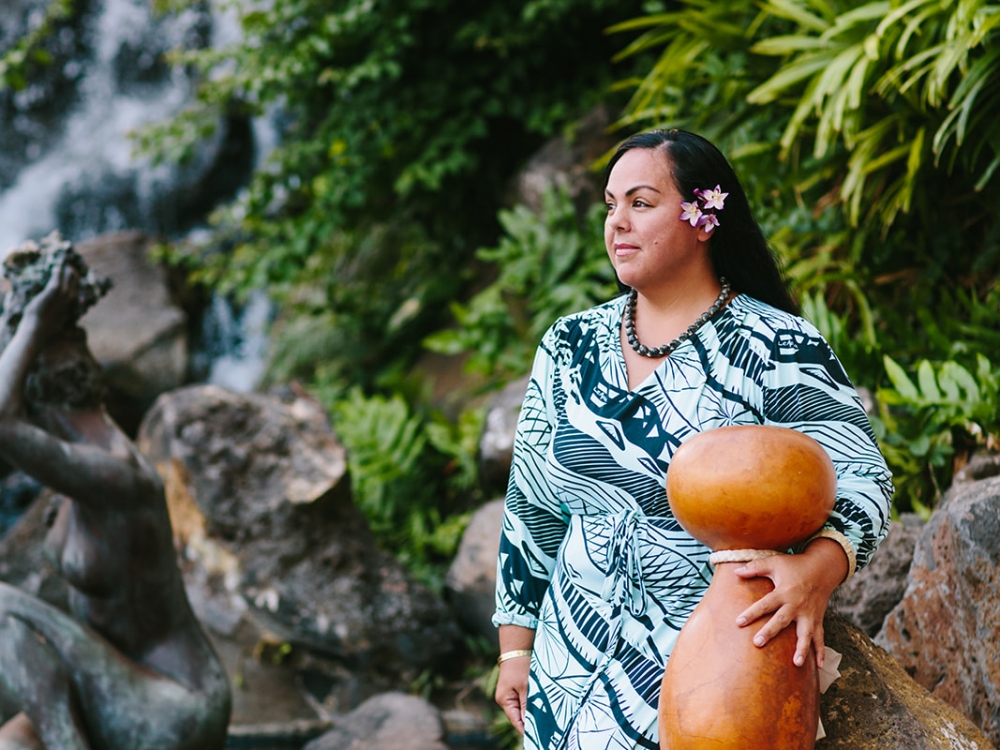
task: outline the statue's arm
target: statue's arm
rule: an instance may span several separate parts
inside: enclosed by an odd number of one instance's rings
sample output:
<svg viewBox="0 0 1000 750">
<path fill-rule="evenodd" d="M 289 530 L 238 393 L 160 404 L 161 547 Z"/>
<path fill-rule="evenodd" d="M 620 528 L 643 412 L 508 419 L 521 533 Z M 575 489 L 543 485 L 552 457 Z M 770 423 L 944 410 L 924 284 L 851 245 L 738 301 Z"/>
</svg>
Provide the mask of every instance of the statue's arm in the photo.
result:
<svg viewBox="0 0 1000 750">
<path fill-rule="evenodd" d="M 76 293 L 77 277 L 71 268 L 63 266 L 52 277 L 46 287 L 27 305 L 14 335 L 0 356 L 0 456 L 19 469 L 54 490 L 80 501 L 106 503 L 132 498 L 153 480 L 137 460 L 125 460 L 95 446 L 63 441 L 24 419 L 23 392 L 25 379 L 43 343 L 63 325 Z"/>
<path fill-rule="evenodd" d="M 52 273 L 44 289 L 40 292 L 25 306 L 14 334 L 0 356 L 0 418 L 19 416 L 23 410 L 23 391 L 25 379 L 43 344 L 65 324 L 77 293 L 79 280 L 75 271 L 63 261 Z"/>
<path fill-rule="evenodd" d="M 55 491 L 86 504 L 112 505 L 118 502 L 126 503 L 153 489 L 153 478 L 136 462 L 121 458 L 94 445 L 66 442 L 30 423 L 18 418 L 0 417 L 0 456 L 20 470 Z"/>
</svg>

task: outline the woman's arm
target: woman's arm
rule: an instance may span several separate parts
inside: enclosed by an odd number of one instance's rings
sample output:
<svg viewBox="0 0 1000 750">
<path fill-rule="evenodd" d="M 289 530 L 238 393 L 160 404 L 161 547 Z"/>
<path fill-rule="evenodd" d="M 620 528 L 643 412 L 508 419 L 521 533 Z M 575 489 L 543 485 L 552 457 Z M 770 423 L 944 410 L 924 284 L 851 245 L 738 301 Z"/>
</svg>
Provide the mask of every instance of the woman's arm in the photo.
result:
<svg viewBox="0 0 1000 750">
<path fill-rule="evenodd" d="M 556 419 L 551 395 L 556 366 L 554 355 L 557 338 L 551 328 L 539 347 L 519 416 L 500 542 L 497 573 L 496 610 L 492 622 L 498 626 L 502 660 L 495 698 L 517 730 L 523 733 L 530 663 L 529 655 L 509 656 L 513 653 L 532 649 L 541 602 L 550 582 L 559 545 L 569 526 L 561 513 L 559 503 L 547 481 L 546 461 Z"/>
<path fill-rule="evenodd" d="M 531 656 L 530 652 L 534 644 L 535 630 L 514 625 L 501 625 L 499 629 L 499 641 L 502 660 L 499 664 L 499 675 L 495 695 L 496 702 L 501 706 L 512 725 L 523 734 Z"/>
<path fill-rule="evenodd" d="M 747 626 L 769 613 L 774 613 L 755 635 L 756 645 L 764 645 L 794 620 L 799 638 L 794 659 L 796 664 L 804 664 L 811 647 L 815 647 L 817 664 L 822 666 L 824 646 L 823 619 L 832 591 L 858 568 L 866 564 L 887 532 L 892 491 L 891 477 L 857 393 L 829 346 L 816 330 L 803 322 L 801 329 L 776 331 L 772 356 L 773 366 L 762 382 L 762 409 L 767 423 L 794 428 L 816 439 L 832 458 L 838 476 L 836 505 L 823 529 L 828 536 L 811 539 L 800 554 L 773 557 L 748 563 L 734 571 L 742 577 L 767 576 L 774 584 L 776 589 L 739 615 L 738 624 Z"/>
</svg>

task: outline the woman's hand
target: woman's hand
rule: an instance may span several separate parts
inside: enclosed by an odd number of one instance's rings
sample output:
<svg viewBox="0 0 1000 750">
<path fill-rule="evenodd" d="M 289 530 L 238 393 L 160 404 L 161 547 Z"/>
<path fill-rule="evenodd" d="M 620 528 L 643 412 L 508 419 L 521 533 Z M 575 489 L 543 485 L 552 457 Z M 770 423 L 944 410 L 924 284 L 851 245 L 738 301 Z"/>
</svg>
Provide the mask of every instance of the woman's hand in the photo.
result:
<svg viewBox="0 0 1000 750">
<path fill-rule="evenodd" d="M 497 704 L 501 706 L 512 725 L 522 734 L 524 733 L 524 721 L 526 705 L 530 665 L 530 658 L 526 656 L 505 661 L 499 665 L 499 676 L 495 696 Z"/>
<path fill-rule="evenodd" d="M 495 695 L 496 702 L 504 711 L 512 725 L 523 735 L 524 729 L 530 667 L 530 654 L 507 659 L 500 663 L 498 680 Z M 514 625 L 501 625 L 498 630 L 500 650 L 502 654 L 518 651 L 530 651 L 534 644 L 535 630 Z"/>
<path fill-rule="evenodd" d="M 733 571 L 741 578 L 766 577 L 774 583 L 774 590 L 746 609 L 737 617 L 737 624 L 741 627 L 749 626 L 760 618 L 772 613 L 771 617 L 760 629 L 754 638 L 755 646 L 762 647 L 792 622 L 796 624 L 797 644 L 793 659 L 796 667 L 805 664 L 811 648 L 815 649 L 816 666 L 821 669 L 824 658 L 824 638 L 823 619 L 831 594 L 848 573 L 848 562 L 841 546 L 830 539 L 818 538 L 809 544 L 802 554 L 773 556 L 749 562 Z"/>
<path fill-rule="evenodd" d="M 34 297 L 25 307 L 22 322 L 27 322 L 35 326 L 35 334 L 45 339 L 66 325 L 77 299 L 79 277 L 76 271 L 63 260 L 52 272 L 45 288 Z"/>
</svg>

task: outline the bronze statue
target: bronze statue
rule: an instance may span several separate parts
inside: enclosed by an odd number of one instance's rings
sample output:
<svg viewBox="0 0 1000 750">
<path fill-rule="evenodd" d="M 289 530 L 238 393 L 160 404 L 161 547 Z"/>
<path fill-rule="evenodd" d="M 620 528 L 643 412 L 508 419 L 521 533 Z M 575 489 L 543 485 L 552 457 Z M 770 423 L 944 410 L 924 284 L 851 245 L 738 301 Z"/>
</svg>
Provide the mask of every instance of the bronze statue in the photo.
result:
<svg viewBox="0 0 1000 750">
<path fill-rule="evenodd" d="M 107 291 L 108 281 L 96 278 L 70 244 L 53 235 L 39 246 L 29 243 L 6 258 L 3 271 L 11 284 L 0 311 L 0 457 L 58 493 L 60 502 L 45 543 L 51 559 L 69 587 L 70 615 L 13 586 L 0 583 L 0 682 L 23 710 L 0 728 L 0 750 L 221 750 L 225 742 L 231 707 L 230 685 L 224 669 L 189 605 L 178 566 L 162 480 L 103 408 L 99 365 L 90 353 L 78 318 Z"/>
</svg>

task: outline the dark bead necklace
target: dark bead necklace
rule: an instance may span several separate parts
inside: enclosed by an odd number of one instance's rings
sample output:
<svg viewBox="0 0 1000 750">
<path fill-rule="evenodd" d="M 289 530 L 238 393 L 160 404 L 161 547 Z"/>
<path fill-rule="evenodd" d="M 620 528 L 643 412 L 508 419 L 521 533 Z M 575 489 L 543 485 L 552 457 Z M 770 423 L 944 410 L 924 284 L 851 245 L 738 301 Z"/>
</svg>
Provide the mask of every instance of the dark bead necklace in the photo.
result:
<svg viewBox="0 0 1000 750">
<path fill-rule="evenodd" d="M 701 315 L 698 319 L 676 338 L 667 344 L 654 348 L 650 348 L 640 343 L 635 332 L 635 311 L 637 300 L 637 293 L 634 288 L 630 291 L 625 310 L 625 331 L 627 340 L 635 352 L 642 356 L 652 358 L 659 358 L 669 355 L 684 341 L 690 337 L 703 325 L 714 317 L 724 305 L 730 294 L 731 288 L 729 283 L 724 277 L 719 279 L 721 286 L 721 290 L 718 296 L 708 310 Z"/>
</svg>

